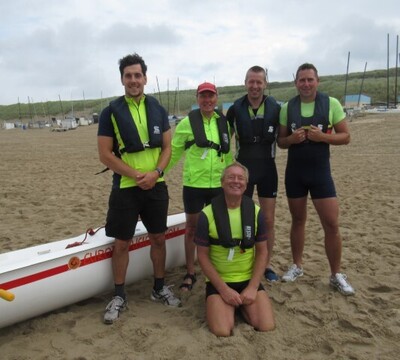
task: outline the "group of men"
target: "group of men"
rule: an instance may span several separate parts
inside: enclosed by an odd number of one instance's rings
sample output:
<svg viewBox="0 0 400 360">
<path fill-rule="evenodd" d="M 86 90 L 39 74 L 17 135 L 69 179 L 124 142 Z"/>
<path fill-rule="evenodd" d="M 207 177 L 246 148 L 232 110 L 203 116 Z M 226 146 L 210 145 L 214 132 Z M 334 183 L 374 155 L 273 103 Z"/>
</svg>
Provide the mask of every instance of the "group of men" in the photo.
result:
<svg viewBox="0 0 400 360">
<path fill-rule="evenodd" d="M 196 96 L 199 107 L 179 122 L 172 137 L 167 113 L 154 97 L 143 94 L 147 80 L 147 66 L 138 53 L 126 56 L 119 61 L 119 69 L 125 94 L 110 103 L 101 113 L 98 132 L 98 148 L 100 161 L 114 172 L 106 223 L 106 235 L 115 238 L 112 265 L 115 287 L 113 298 L 106 307 L 104 322 L 111 325 L 128 305 L 124 285 L 129 259 L 129 242 L 133 238 L 139 217 L 147 229 L 151 245 L 150 256 L 153 264 L 154 284 L 150 298 L 173 307 L 181 307 L 181 301 L 165 282 L 165 262 L 166 256 L 165 235 L 169 198 L 164 175 L 184 156 L 182 196 L 186 218 L 185 243 L 186 273 L 180 286 L 181 291 L 190 291 L 198 280 L 195 271 L 196 248 L 199 265 L 206 278 L 206 318 L 211 332 L 218 336 L 229 336 L 233 331 L 235 311 L 240 310 L 246 322 L 259 331 L 272 330 L 275 326 L 271 302 L 261 281 L 263 276 L 271 283 L 280 279 L 270 264 L 276 235 L 274 229 L 276 200 L 278 187 L 278 174 L 275 162 L 276 146 L 288 150 L 285 184 L 291 218 L 290 239 L 293 263 L 282 277 L 282 281 L 294 281 L 303 274 L 302 257 L 304 247 L 307 200 L 309 194 L 320 219 L 325 235 L 325 248 L 331 270 L 330 285 L 345 295 L 354 295 L 354 290 L 340 270 L 341 256 L 341 240 L 338 222 L 339 209 L 333 180 L 330 172 L 329 145 L 349 144 L 350 136 L 343 109 L 337 100 L 317 91 L 319 81 L 317 69 L 311 64 L 303 64 L 297 70 L 295 84 L 299 94 L 281 107 L 273 97 L 264 95 L 267 84 L 265 68 L 254 66 L 247 71 L 245 78 L 246 95 L 235 101 L 225 116 L 216 109 L 219 95 L 214 84 L 206 82 L 198 86 Z M 234 134 L 237 154 L 231 155 L 231 139 Z M 258 198 L 258 205 L 251 199 L 256 189 Z"/>
</svg>

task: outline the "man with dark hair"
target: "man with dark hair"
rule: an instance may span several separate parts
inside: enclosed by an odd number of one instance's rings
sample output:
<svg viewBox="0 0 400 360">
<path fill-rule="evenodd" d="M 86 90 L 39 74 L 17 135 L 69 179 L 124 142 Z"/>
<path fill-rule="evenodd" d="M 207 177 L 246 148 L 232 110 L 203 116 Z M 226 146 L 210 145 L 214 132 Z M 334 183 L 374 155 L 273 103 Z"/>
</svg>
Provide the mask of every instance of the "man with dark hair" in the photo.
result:
<svg viewBox="0 0 400 360">
<path fill-rule="evenodd" d="M 160 301 L 169 306 L 180 306 L 181 302 L 164 283 L 166 254 L 165 237 L 169 198 L 167 187 L 163 178 L 163 171 L 168 164 L 171 154 L 171 131 L 166 111 L 155 98 L 144 94 L 144 87 L 147 82 L 145 61 L 137 54 L 131 54 L 119 60 L 122 86 L 123 84 L 126 94 L 111 102 L 102 112 L 99 120 L 98 139 L 98 149 L 100 161 L 113 171 L 113 183 L 109 201 L 109 206 L 106 223 L 106 235 L 115 238 L 112 262 L 115 289 L 113 298 L 107 306 L 104 318 L 105 324 L 111 324 L 119 317 L 119 313 L 126 308 L 127 302 L 124 286 L 129 260 L 129 245 L 134 235 L 139 216 L 147 230 L 151 245 L 150 256 L 153 264 L 154 276 L 154 285 L 151 296 L 153 301 Z"/>
<path fill-rule="evenodd" d="M 303 275 L 302 258 L 305 240 L 305 226 L 307 214 L 307 197 L 309 193 L 322 225 L 325 237 L 325 249 L 329 262 L 331 272 L 330 285 L 344 295 L 353 295 L 355 291 L 348 281 L 346 275 L 340 272 L 342 244 L 338 223 L 339 209 L 335 188 L 330 169 L 330 145 L 344 145 L 350 143 L 350 135 L 344 111 L 338 100 L 317 91 L 319 79 L 317 70 L 313 64 L 305 63 L 300 66 L 296 73 L 295 85 L 299 94 L 283 106 L 280 116 L 280 126 L 278 144 L 282 149 L 288 149 L 288 156 L 285 177 L 286 192 L 292 220 L 290 236 L 293 263 L 282 277 L 282 281 L 295 281 L 298 277 Z"/>
<path fill-rule="evenodd" d="M 256 186 L 260 206 L 264 213 L 268 234 L 268 255 L 264 277 L 271 282 L 277 281 L 280 277 L 271 269 L 271 260 L 275 238 L 274 224 L 275 220 L 275 209 L 278 185 L 278 175 L 275 161 L 276 149 L 276 139 L 279 120 L 280 107 L 273 97 L 264 95 L 264 91 L 267 87 L 266 70 L 259 66 L 253 66 L 246 72 L 245 83 L 247 94 L 235 101 L 227 113 L 227 118 L 235 133 L 236 143 L 236 160 L 246 166 L 249 171 L 250 176 L 245 195 L 252 197 Z"/>
<path fill-rule="evenodd" d="M 124 74 L 124 70 L 127 66 L 134 65 L 140 65 L 142 72 L 143 76 L 146 77 L 147 75 L 147 66 L 144 61 L 142 57 L 135 53 L 134 54 L 130 54 L 126 56 L 119 60 L 119 70 L 121 75 L 121 79 L 122 79 Z"/>
</svg>

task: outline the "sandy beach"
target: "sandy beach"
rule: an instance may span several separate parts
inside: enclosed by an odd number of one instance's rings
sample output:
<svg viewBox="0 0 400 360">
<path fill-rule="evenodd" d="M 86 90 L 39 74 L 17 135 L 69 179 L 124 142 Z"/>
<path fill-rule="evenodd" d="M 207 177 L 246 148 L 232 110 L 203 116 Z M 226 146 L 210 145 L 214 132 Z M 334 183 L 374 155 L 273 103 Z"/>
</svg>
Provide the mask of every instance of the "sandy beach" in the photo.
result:
<svg viewBox="0 0 400 360">
<path fill-rule="evenodd" d="M 400 350 L 400 241 L 400 115 L 387 114 L 358 117 L 349 122 L 352 140 L 348 146 L 331 147 L 333 173 L 340 203 L 340 226 L 343 239 L 342 269 L 356 290 L 356 296 L 346 298 L 328 287 L 329 269 L 323 246 L 323 234 L 314 209 L 309 205 L 304 262 L 304 276 L 294 283 L 264 284 L 272 300 L 277 326 L 274 332 L 260 334 L 238 318 L 233 337 L 217 338 L 209 332 L 205 322 L 204 279 L 198 266 L 199 280 L 190 294 L 182 294 L 183 307 L 175 310 L 150 301 L 152 277 L 128 286 L 129 308 L 116 323 L 110 326 L 102 323 L 103 311 L 112 294 L 106 293 L 56 311 L 0 330 L 0 357 L 7 360 L 50 359 L 96 360 L 101 359 L 230 359 L 308 359 L 312 360 L 343 359 L 398 359 Z M 96 140 L 97 124 L 63 132 L 52 132 L 48 129 L 27 130 L 17 129 L 0 131 L 0 253 L 80 235 L 91 227 L 98 227 L 104 224 L 111 181 L 111 172 L 93 175 L 105 167 L 98 160 Z M 276 214 L 276 240 L 273 267 L 281 275 L 291 263 L 289 236 L 290 215 L 288 210 L 283 183 L 287 152 L 279 149 L 277 159 L 279 177 L 279 191 Z M 182 212 L 181 189 L 181 165 L 177 165 L 166 177 L 171 197 L 169 213 Z M 184 267 L 178 267 L 167 273 L 166 282 L 178 288 L 185 271 Z"/>
</svg>

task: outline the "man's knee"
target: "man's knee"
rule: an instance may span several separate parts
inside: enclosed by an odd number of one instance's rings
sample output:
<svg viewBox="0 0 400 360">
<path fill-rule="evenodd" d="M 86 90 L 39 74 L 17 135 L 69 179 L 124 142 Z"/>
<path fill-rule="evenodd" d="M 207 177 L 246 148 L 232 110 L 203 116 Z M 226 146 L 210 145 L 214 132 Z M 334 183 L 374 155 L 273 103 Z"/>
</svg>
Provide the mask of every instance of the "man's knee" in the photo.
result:
<svg viewBox="0 0 400 360">
<path fill-rule="evenodd" d="M 211 333 L 218 337 L 228 337 L 232 335 L 233 329 L 233 325 L 231 326 L 223 326 L 215 324 L 209 324 L 209 328 Z"/>
<path fill-rule="evenodd" d="M 266 323 L 261 325 L 257 328 L 254 329 L 261 332 L 263 332 L 273 331 L 274 330 L 276 326 L 274 321 L 270 321 Z"/>
<path fill-rule="evenodd" d="M 163 233 L 159 234 L 152 234 L 150 237 L 150 242 L 153 247 L 155 247 L 160 248 L 165 247 L 165 234 Z"/>
<path fill-rule="evenodd" d="M 129 240 L 122 240 L 116 239 L 114 243 L 114 252 L 118 253 L 122 253 L 128 251 L 130 242 Z"/>
</svg>

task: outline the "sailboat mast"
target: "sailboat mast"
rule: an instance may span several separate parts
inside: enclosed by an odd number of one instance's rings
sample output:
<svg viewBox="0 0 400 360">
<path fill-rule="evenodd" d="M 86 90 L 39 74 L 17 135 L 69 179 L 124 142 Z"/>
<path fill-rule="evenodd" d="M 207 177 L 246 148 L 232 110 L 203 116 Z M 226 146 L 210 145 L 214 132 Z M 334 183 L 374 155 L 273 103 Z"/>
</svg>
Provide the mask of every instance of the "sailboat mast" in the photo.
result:
<svg viewBox="0 0 400 360">
<path fill-rule="evenodd" d="M 65 115 L 61 99 L 60 95 L 59 94 L 59 98 L 61 110 L 63 117 L 63 119 L 65 119 Z"/>
<path fill-rule="evenodd" d="M 344 98 L 343 103 L 344 108 L 346 105 L 347 88 L 348 79 L 349 69 L 350 53 L 351 52 L 348 52 L 347 67 L 345 81 Z"/>
<path fill-rule="evenodd" d="M 83 95 L 83 116 L 86 117 L 85 101 L 85 97 L 84 90 L 82 91 Z"/>
<path fill-rule="evenodd" d="M 170 114 L 170 110 L 169 99 L 169 79 L 167 79 L 167 113 Z"/>
<path fill-rule="evenodd" d="M 29 114 L 31 122 L 32 124 L 33 122 L 32 111 L 31 106 L 30 99 L 28 95 L 28 104 Z"/>
<path fill-rule="evenodd" d="M 364 80 L 367 66 L 367 61 L 365 64 L 364 71 L 363 75 L 360 89 L 358 99 L 357 107 L 361 106 L 360 105 L 360 100 L 363 89 Z"/>
<path fill-rule="evenodd" d="M 18 108 L 19 118 L 20 122 L 22 118 L 21 114 L 21 111 L 20 100 L 18 96 Z"/>
<path fill-rule="evenodd" d="M 396 59 L 395 76 L 395 86 L 394 97 L 395 95 L 394 104 L 396 108 L 397 106 L 398 101 L 397 96 L 397 87 L 398 69 L 399 52 L 398 48 L 399 42 L 399 35 L 397 35 L 396 42 Z"/>
<path fill-rule="evenodd" d="M 158 78 L 156 75 L 157 89 L 158 87 L 159 101 L 162 106 L 162 104 L 161 95 L 160 90 Z"/>
<path fill-rule="evenodd" d="M 387 108 L 389 108 L 389 34 L 387 34 Z"/>
<path fill-rule="evenodd" d="M 179 96 L 179 76 L 177 79 L 177 114 L 180 115 L 180 111 Z"/>
</svg>

